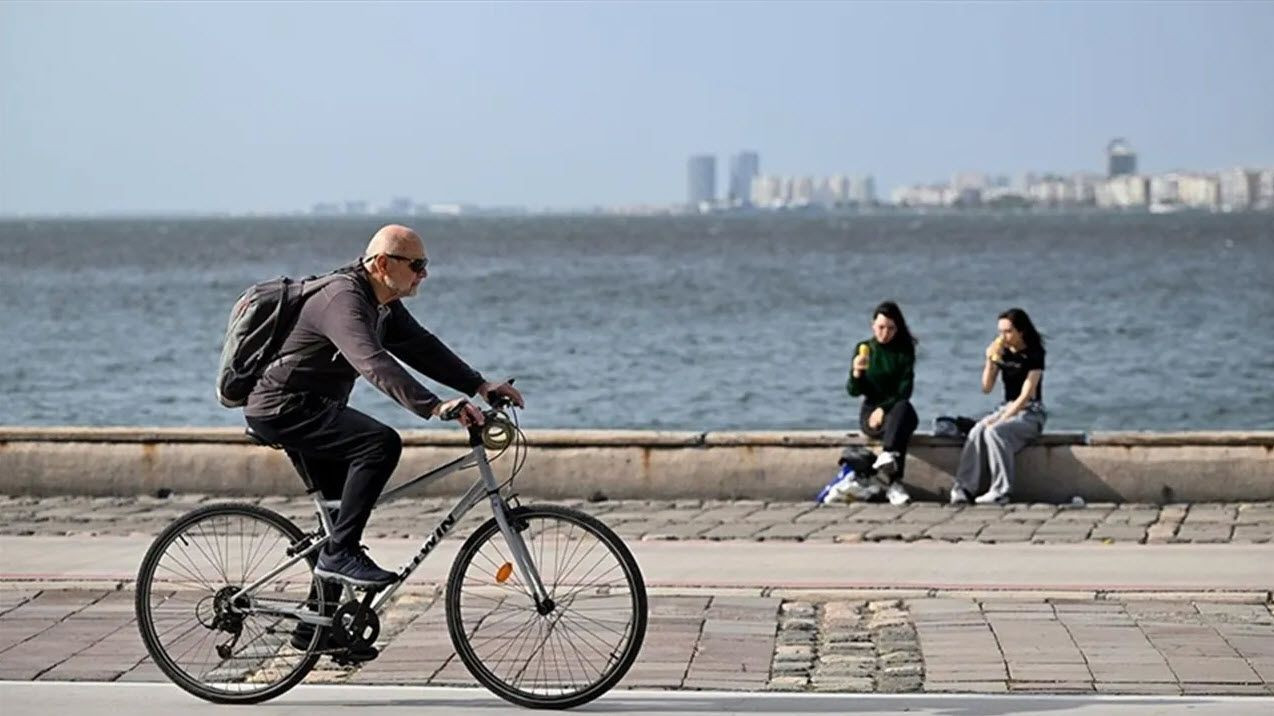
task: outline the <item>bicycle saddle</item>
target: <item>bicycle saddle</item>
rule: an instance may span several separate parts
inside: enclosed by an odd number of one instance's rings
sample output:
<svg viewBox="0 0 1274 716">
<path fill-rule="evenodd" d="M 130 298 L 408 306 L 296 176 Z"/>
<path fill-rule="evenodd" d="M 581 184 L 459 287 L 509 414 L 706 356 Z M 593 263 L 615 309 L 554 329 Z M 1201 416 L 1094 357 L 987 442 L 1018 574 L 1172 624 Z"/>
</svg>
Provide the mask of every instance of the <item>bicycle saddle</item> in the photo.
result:
<svg viewBox="0 0 1274 716">
<path fill-rule="evenodd" d="M 281 449 L 279 445 L 269 441 L 249 426 L 245 428 L 244 433 L 249 440 L 249 441 L 261 446 L 277 449 Z"/>
</svg>

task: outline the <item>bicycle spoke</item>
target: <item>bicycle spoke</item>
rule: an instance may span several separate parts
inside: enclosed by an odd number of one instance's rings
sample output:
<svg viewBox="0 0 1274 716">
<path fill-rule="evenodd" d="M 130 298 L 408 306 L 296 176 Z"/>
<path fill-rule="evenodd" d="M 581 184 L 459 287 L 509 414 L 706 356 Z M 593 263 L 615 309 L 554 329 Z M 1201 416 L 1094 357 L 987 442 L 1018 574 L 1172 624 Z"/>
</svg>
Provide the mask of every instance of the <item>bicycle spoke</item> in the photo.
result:
<svg viewBox="0 0 1274 716">
<path fill-rule="evenodd" d="M 579 599 L 586 599 L 591 596 L 583 593 L 585 592 L 599 588 L 605 585 L 610 578 L 610 575 L 617 570 L 622 574 L 622 565 L 618 564 L 613 564 L 587 582 L 577 583 L 574 590 L 565 594 L 562 598 L 573 602 Z M 591 595 L 594 596 L 607 596 L 605 595 Z"/>
<path fill-rule="evenodd" d="M 594 633 L 582 625 L 575 625 L 571 622 L 567 621 L 565 627 L 575 634 L 583 633 L 583 635 L 594 637 L 594 641 L 583 640 L 583 644 L 597 655 L 607 661 L 613 658 L 613 654 L 607 653 L 597 648 L 596 643 L 601 643 L 606 644 L 606 641 L 596 637 Z"/>
<path fill-rule="evenodd" d="M 553 604 L 542 612 L 526 587 L 521 568 L 501 582 L 495 576 L 509 561 L 500 531 L 491 527 L 459 556 L 448 591 L 447 607 L 461 659 L 482 683 L 510 700 L 523 705 L 575 706 L 598 695 L 597 685 L 611 686 L 631 665 L 644 632 L 645 595 L 630 557 L 622 558 L 613 545 L 623 545 L 610 531 L 588 524 L 589 517 L 560 508 L 524 508 L 528 514 L 514 515 L 514 524 L 526 525 L 519 533 Z"/>
<path fill-rule="evenodd" d="M 576 642 L 579 641 L 579 637 L 575 635 L 568 623 L 561 626 L 562 632 L 566 635 L 575 637 L 568 639 L 564 638 L 565 643 L 574 651 L 581 665 L 587 667 L 590 660 L 585 657 L 576 646 Z M 590 649 L 598 656 L 604 658 L 607 665 L 613 660 L 613 654 L 607 654 L 603 653 L 590 643 L 585 642 L 585 646 Z M 596 668 L 599 675 L 605 671 L 601 668 Z"/>
<path fill-rule="evenodd" d="M 291 646 L 293 628 L 300 620 L 290 612 L 321 608 L 322 595 L 311 593 L 314 582 L 308 559 L 292 560 L 285 550 L 302 537 L 298 529 L 281 516 L 253 506 L 227 505 L 200 509 L 204 514 L 173 525 L 149 553 L 142 569 L 150 581 L 143 585 L 139 579 L 139 591 L 176 580 L 176 591 L 154 592 L 145 602 L 147 619 L 138 618 L 149 652 L 166 675 L 195 694 L 216 700 L 259 700 L 294 684 L 311 668 L 318 655 Z M 230 597 L 257 578 L 283 568 L 241 601 L 231 602 Z M 187 582 L 196 589 L 181 588 Z M 223 658 L 218 649 L 227 649 Z"/>
</svg>

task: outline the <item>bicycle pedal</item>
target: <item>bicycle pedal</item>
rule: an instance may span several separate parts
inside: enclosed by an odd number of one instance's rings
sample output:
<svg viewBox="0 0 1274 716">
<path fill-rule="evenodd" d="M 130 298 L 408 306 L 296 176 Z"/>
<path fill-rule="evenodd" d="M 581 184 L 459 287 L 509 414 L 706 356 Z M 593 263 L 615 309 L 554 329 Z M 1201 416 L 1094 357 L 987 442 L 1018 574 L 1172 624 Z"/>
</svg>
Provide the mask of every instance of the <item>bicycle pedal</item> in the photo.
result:
<svg viewBox="0 0 1274 716">
<path fill-rule="evenodd" d="M 337 652 L 330 655 L 334 663 L 341 666 L 354 666 L 374 660 L 379 656 L 379 650 L 373 646 L 369 646 L 364 648 L 359 648 L 349 649 Z"/>
</svg>

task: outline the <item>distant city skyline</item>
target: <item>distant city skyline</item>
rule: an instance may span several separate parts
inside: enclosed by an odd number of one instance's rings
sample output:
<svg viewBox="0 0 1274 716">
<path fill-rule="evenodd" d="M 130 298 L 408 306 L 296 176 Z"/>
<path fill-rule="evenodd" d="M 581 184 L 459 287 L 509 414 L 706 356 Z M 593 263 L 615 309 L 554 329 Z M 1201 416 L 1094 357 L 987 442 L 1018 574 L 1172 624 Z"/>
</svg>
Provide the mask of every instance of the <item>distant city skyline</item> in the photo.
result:
<svg viewBox="0 0 1274 716">
<path fill-rule="evenodd" d="M 731 197 L 730 161 L 748 150 L 760 155 L 762 173 L 873 176 L 882 197 L 898 186 L 946 180 L 958 172 L 1106 172 L 1103 148 L 1112 137 L 1129 137 L 1139 153 L 1139 173 L 1274 166 L 1274 93 L 1269 92 L 1268 41 L 1274 34 L 1274 2 L 1113 3 L 551 3 L 42 3 L 0 2 L 0 214 L 293 213 L 323 202 L 357 202 L 564 208 L 676 204 L 686 201 L 686 160 L 695 153 L 717 157 L 716 195 Z"/>
</svg>

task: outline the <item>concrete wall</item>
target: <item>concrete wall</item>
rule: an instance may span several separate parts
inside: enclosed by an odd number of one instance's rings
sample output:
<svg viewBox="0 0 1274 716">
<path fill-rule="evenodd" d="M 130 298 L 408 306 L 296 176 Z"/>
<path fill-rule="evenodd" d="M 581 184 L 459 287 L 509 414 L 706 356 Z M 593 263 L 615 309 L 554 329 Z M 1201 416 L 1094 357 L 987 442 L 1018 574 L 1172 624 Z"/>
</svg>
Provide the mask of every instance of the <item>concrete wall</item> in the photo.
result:
<svg viewBox="0 0 1274 716">
<path fill-rule="evenodd" d="M 516 487 L 521 494 L 549 498 L 674 498 L 809 500 L 833 474 L 841 446 L 865 443 L 859 435 L 828 432 L 771 432 L 529 431 L 531 449 Z M 301 484 L 283 453 L 247 443 L 238 429 L 0 428 L 0 494 L 99 496 L 153 494 L 160 490 L 225 495 L 297 494 Z M 1048 434 L 1020 454 L 1015 498 L 1022 501 L 1067 501 L 1077 494 L 1089 502 L 1274 501 L 1274 432 L 1228 432 Z M 960 441 L 919 434 L 914 438 L 905 479 L 917 498 L 944 499 L 959 457 Z M 417 431 L 404 433 L 405 453 L 394 483 L 462 454 L 466 448 L 461 432 Z M 459 494 L 477 473 L 466 473 L 452 477 L 422 494 Z M 508 472 L 511 454 L 496 463 L 497 476 Z"/>
</svg>

